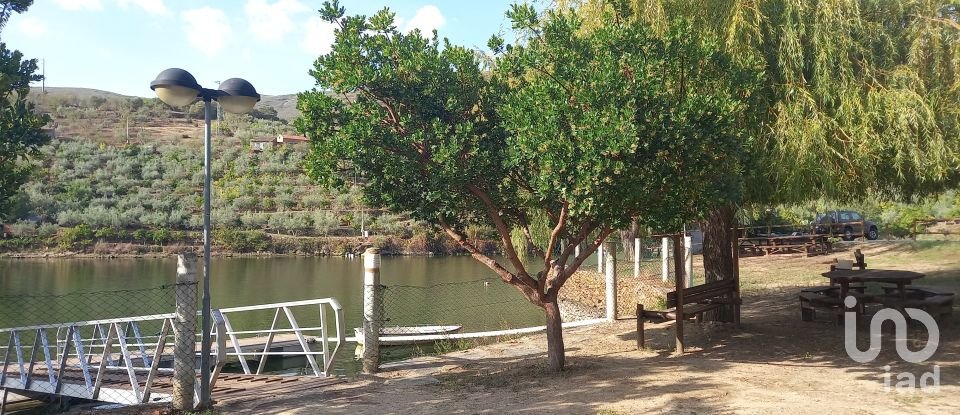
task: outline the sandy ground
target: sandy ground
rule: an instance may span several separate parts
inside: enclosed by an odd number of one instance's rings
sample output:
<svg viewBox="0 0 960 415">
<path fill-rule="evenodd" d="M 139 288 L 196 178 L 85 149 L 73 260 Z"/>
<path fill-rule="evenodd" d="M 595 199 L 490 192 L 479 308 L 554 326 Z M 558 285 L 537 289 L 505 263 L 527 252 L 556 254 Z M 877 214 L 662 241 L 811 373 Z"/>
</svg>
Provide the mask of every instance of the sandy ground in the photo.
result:
<svg viewBox="0 0 960 415">
<path fill-rule="evenodd" d="M 851 256 L 848 252 L 825 257 L 802 258 L 796 257 L 752 258 L 742 260 L 744 295 L 742 325 L 739 329 L 727 324 L 687 324 L 687 355 L 673 356 L 673 323 L 647 324 L 647 349 L 637 351 L 634 319 L 566 331 L 567 368 L 559 375 L 546 371 L 545 336 L 531 336 L 440 356 L 426 357 L 387 367 L 378 376 L 359 376 L 333 389 L 320 390 L 311 395 L 271 396 L 219 408 L 225 413 L 250 414 L 413 414 L 446 413 L 624 414 L 645 413 L 682 414 L 719 413 L 770 414 L 960 414 L 960 313 L 940 325 L 941 337 L 935 357 L 918 365 L 904 362 L 896 354 L 891 334 L 886 336 L 882 353 L 874 362 L 860 365 L 847 356 L 843 343 L 843 327 L 824 317 L 814 322 L 801 322 L 796 297 L 799 287 L 826 283 L 819 275 L 833 257 Z M 871 267 L 897 267 L 928 272 L 923 284 L 959 291 L 960 275 L 960 249 L 922 251 L 881 245 L 864 246 Z M 938 391 L 898 391 L 885 389 L 885 378 L 896 384 L 898 373 L 909 372 L 918 377 L 937 368 L 941 382 Z M 924 345 L 927 335 L 921 326 L 912 326 L 907 335 L 914 350 Z M 867 331 L 860 329 L 860 346 L 866 346 Z"/>
</svg>

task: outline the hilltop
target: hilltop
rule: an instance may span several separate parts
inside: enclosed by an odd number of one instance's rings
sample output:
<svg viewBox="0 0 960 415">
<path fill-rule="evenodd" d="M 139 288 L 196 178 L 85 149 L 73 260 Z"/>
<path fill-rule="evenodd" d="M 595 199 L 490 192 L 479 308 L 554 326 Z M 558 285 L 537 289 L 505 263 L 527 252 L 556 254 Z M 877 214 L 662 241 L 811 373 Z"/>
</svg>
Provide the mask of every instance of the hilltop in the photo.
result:
<svg viewBox="0 0 960 415">
<path fill-rule="evenodd" d="M 109 100 L 130 100 L 138 98 L 145 99 L 149 99 L 154 98 L 151 96 L 147 98 L 125 95 L 113 92 L 89 88 L 69 87 L 46 87 L 46 93 L 42 95 L 40 87 L 33 87 L 31 90 L 31 96 L 36 101 L 42 101 L 45 99 L 74 99 L 88 101 L 92 97 L 97 97 Z M 266 107 L 270 107 L 276 110 L 278 118 L 290 122 L 300 115 L 296 108 L 297 94 L 293 94 L 273 95 L 262 95 L 261 100 L 254 108 L 262 110 Z M 37 99 L 42 96 L 46 97 L 43 99 Z"/>
</svg>

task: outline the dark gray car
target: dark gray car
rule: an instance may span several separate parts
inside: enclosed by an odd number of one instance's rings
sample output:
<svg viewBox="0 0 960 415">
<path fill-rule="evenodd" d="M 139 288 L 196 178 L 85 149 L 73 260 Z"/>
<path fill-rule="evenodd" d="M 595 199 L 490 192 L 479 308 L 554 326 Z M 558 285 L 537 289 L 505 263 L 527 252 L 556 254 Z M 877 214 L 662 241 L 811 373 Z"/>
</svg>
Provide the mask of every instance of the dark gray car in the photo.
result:
<svg viewBox="0 0 960 415">
<path fill-rule="evenodd" d="M 837 235 L 848 241 L 852 240 L 860 236 L 864 236 L 869 240 L 876 240 L 879 236 L 878 227 L 874 222 L 866 220 L 859 213 L 852 211 L 836 210 L 819 214 L 812 225 L 815 233 Z"/>
</svg>

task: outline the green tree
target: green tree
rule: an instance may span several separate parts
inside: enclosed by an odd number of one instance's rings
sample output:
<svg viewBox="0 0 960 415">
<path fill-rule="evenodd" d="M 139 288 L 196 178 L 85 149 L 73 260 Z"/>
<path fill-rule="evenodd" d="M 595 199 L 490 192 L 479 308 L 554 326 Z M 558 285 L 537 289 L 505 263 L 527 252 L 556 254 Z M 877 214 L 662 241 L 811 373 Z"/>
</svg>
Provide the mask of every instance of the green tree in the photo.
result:
<svg viewBox="0 0 960 415">
<path fill-rule="evenodd" d="M 33 104 L 27 101 L 27 96 L 30 90 L 30 82 L 39 81 L 42 77 L 36 74 L 37 66 L 36 60 L 24 60 L 21 52 L 9 49 L 5 43 L 0 42 L 0 219 L 4 218 L 14 200 L 14 196 L 26 181 L 31 171 L 30 160 L 39 155 L 39 148 L 49 141 L 49 137 L 41 130 L 49 121 L 49 116 L 36 112 Z M 31 5 L 33 1 L 15 0 L 0 0 L 0 30 L 2 30 L 11 13 L 22 13 Z"/>
<path fill-rule="evenodd" d="M 684 0 L 567 0 L 559 5 L 576 5 L 591 29 L 602 25 L 602 11 L 617 7 L 629 10 L 634 18 L 662 31 L 670 21 L 679 18 L 691 19 L 700 31 L 720 37 L 727 52 L 740 62 L 761 62 L 766 78 L 754 113 L 762 115 L 741 126 L 756 132 L 757 140 L 745 144 L 749 163 L 744 171 L 745 193 L 740 205 L 767 205 L 773 203 L 798 203 L 823 197 L 841 201 L 859 200 L 871 194 L 888 199 L 910 199 L 956 187 L 960 179 L 960 87 L 960 28 L 957 3 L 938 0 L 831 0 L 802 1 L 770 0 L 705 0 L 692 7 Z M 731 276 L 733 264 L 729 252 L 729 229 L 733 221 L 734 206 L 722 206 L 704 223 L 707 281 Z"/>
<path fill-rule="evenodd" d="M 700 214 L 705 207 L 736 198 L 737 185 L 722 179 L 739 168 L 739 132 L 732 127 L 744 108 L 740 101 L 757 81 L 757 73 L 732 65 L 715 44 L 697 39 L 688 26 L 674 26 L 662 38 L 611 13 L 604 14 L 605 29 L 580 36 L 580 20 L 572 14 L 550 13 L 541 20 L 530 6 L 515 6 L 507 13 L 527 45 L 506 45 L 496 37 L 489 44 L 499 56 L 492 72 L 473 51 L 414 32 L 406 35 L 395 28 L 393 16 L 386 8 L 371 17 L 347 17 L 336 1 L 323 4 L 322 18 L 339 25 L 331 53 L 318 58 L 311 73 L 321 88 L 299 94 L 297 128 L 310 136 L 313 148 L 305 166 L 313 177 L 330 184 L 343 184 L 338 173 L 348 166 L 357 168 L 368 181 L 363 193 L 366 201 L 435 225 L 546 313 L 549 367 L 559 371 L 565 363 L 558 298 L 560 288 L 612 231 L 636 217 L 660 224 L 679 224 Z M 503 264 L 481 251 L 466 229 L 478 225 L 497 229 L 508 264 Z M 511 235 L 518 235 L 537 254 L 537 262 L 524 263 Z M 687 89 L 689 81 L 697 79 L 703 88 Z M 588 247 L 575 257 L 574 246 L 583 243 Z M 348 103 L 325 93 L 352 97 Z"/>
</svg>

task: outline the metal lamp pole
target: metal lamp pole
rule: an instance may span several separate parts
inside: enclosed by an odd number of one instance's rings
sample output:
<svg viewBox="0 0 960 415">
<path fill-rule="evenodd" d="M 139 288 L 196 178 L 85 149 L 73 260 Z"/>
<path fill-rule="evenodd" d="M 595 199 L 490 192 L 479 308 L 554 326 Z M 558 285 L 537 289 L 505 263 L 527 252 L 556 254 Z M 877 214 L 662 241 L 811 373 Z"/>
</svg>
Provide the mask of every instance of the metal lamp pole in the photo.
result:
<svg viewBox="0 0 960 415">
<path fill-rule="evenodd" d="M 202 100 L 204 105 L 204 156 L 203 225 L 204 267 L 202 277 L 201 338 L 199 409 L 211 406 L 210 376 L 211 330 L 212 326 L 210 284 L 211 254 L 211 191 L 212 185 L 211 164 L 212 152 L 211 135 L 212 101 L 216 100 L 225 111 L 241 114 L 249 112 L 260 99 L 260 95 L 248 81 L 237 78 L 231 78 L 219 83 L 217 90 L 202 88 L 191 74 L 183 69 L 173 68 L 162 71 L 150 86 L 164 103 L 176 107 L 191 105 L 198 100 Z M 217 333 L 221 336 L 226 334 Z"/>
<path fill-rule="evenodd" d="M 203 220 L 204 264 L 202 279 L 202 303 L 201 324 L 202 330 L 200 363 L 201 367 L 200 386 L 200 407 L 205 408 L 209 407 L 211 402 L 210 390 L 209 386 L 210 382 L 211 325 L 210 273 L 211 253 L 211 182 L 212 178 L 211 171 L 212 146 L 211 141 L 211 98 L 205 94 L 203 98 L 205 123 L 204 134 L 204 184 L 203 197 L 204 201 Z"/>
</svg>

